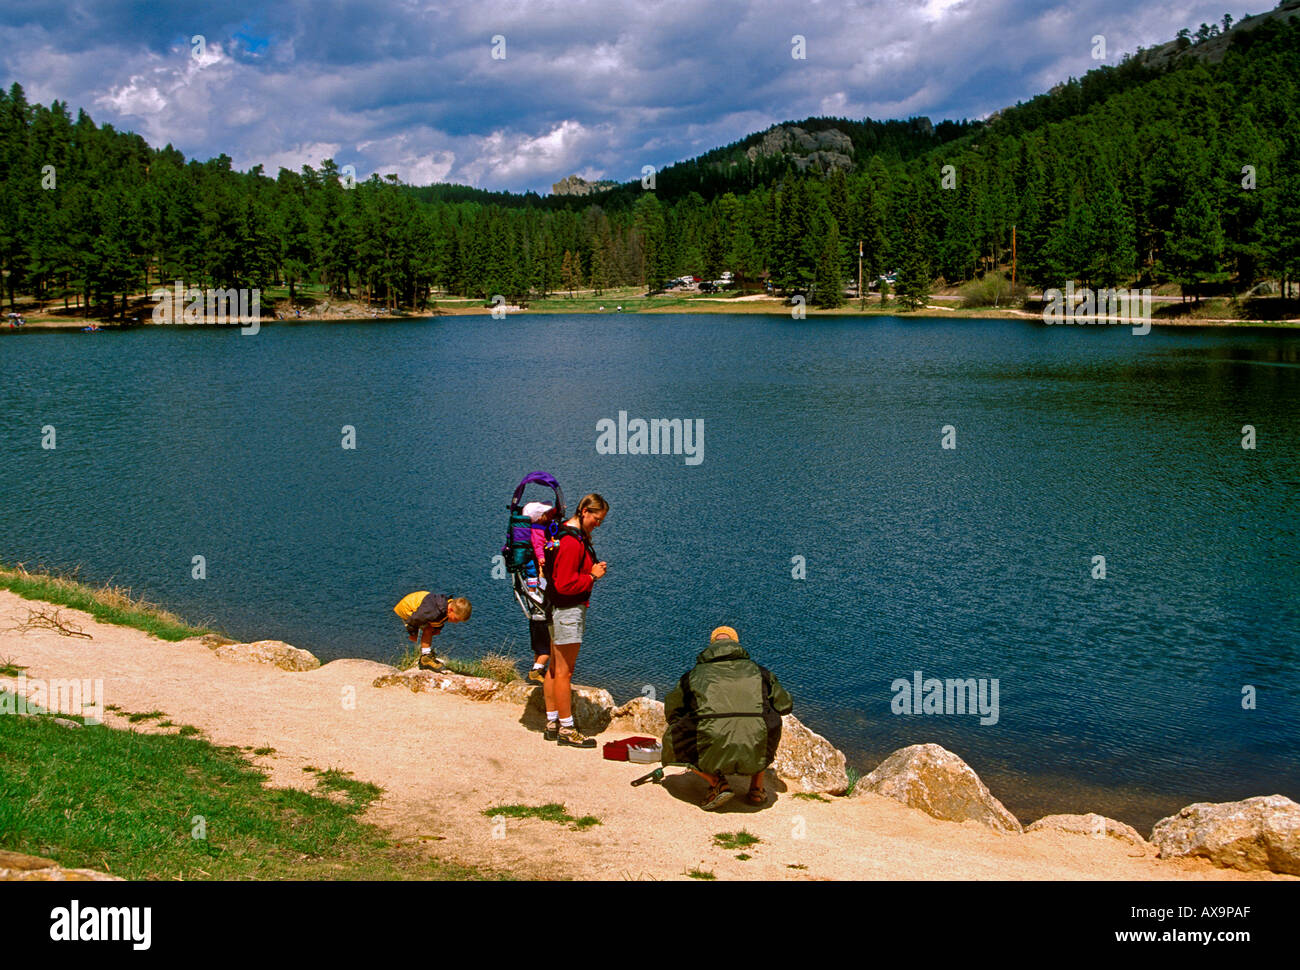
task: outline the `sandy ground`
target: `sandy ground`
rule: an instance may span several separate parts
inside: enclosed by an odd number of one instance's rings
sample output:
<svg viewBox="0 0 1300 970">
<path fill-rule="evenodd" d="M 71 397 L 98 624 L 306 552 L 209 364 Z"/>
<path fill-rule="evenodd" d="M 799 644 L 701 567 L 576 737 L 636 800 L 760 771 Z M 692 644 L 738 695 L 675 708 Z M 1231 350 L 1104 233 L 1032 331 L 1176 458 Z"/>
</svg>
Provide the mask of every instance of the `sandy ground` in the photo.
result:
<svg viewBox="0 0 1300 970">
<path fill-rule="evenodd" d="M 385 789 L 366 817 L 405 841 L 423 845 L 431 855 L 535 879 L 677 879 L 696 866 L 723 879 L 1091 879 L 1112 880 L 1290 878 L 1249 876 L 1195 861 L 1163 861 L 1115 840 L 1043 832 L 1019 836 L 999 835 L 972 823 L 945 823 L 882 797 L 835 798 L 828 803 L 794 797 L 769 781 L 775 799 L 759 810 L 737 799 L 712 815 L 697 808 L 704 784 L 674 767 L 663 785 L 628 786 L 647 767 L 603 760 L 598 750 L 561 749 L 521 722 L 521 710 L 511 705 L 370 686 L 381 666 L 365 660 L 339 660 L 305 674 L 219 659 L 198 642 L 166 643 L 131 629 L 97 623 L 87 615 L 64 608 L 60 613 L 94 638 L 66 638 L 50 630 L 15 631 L 36 604 L 0 589 L 0 659 L 27 667 L 27 678 L 103 678 L 104 703 L 131 712 L 162 710 L 177 724 L 195 724 L 216 744 L 275 748 L 274 755 L 252 758 L 278 786 L 309 787 L 315 779 L 304 767 L 344 769 Z M 572 816 L 595 815 L 602 823 L 582 833 L 536 818 L 495 825 L 482 811 L 496 805 L 561 802 Z M 711 843 L 714 834 L 744 829 L 762 839 L 743 861 Z M 601 741 L 633 734 L 615 723 Z M 107 724 L 124 728 L 124 717 L 108 713 Z M 14 688 L 14 677 L 0 677 L 0 687 Z"/>
</svg>

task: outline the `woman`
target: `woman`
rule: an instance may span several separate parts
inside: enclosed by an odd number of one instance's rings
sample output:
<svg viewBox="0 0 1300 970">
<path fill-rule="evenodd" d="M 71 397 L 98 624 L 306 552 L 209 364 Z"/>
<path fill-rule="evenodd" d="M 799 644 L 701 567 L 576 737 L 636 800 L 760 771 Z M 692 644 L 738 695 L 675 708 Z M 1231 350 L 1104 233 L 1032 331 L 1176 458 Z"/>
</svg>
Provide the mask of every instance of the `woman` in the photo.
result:
<svg viewBox="0 0 1300 970">
<path fill-rule="evenodd" d="M 605 575 L 608 564 L 598 560 L 591 542 L 591 532 L 603 524 L 610 505 L 597 493 L 585 495 L 577 506 L 577 513 L 563 524 L 546 594 L 550 612 L 551 661 L 547 669 L 543 685 L 547 714 L 547 722 L 544 737 L 563 745 L 594 749 L 596 742 L 576 731 L 571 706 L 571 681 L 584 631 L 589 597 L 595 581 Z"/>
</svg>

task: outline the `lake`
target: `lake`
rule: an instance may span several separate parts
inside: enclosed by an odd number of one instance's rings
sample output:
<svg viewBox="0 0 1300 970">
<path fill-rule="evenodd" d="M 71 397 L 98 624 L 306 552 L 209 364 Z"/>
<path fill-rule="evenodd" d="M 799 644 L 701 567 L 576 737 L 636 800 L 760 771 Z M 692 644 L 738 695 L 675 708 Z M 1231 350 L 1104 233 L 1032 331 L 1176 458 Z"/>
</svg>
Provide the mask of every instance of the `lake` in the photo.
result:
<svg viewBox="0 0 1300 970">
<path fill-rule="evenodd" d="M 662 699 L 718 624 L 734 625 L 755 658 L 775 671 L 794 697 L 797 714 L 867 771 L 898 746 L 933 740 L 959 753 L 1025 823 L 1047 812 L 1098 811 L 1146 828 L 1185 803 L 1300 791 L 1300 330 L 1048 327 L 1034 321 L 872 318 L 795 321 L 767 316 L 572 316 L 269 324 L 256 335 L 203 327 L 11 335 L 0 341 L 0 560 L 78 570 L 85 581 L 113 581 L 242 639 L 280 638 L 321 656 L 390 659 L 408 644 L 391 606 L 413 589 L 453 590 L 474 601 L 474 617 L 439 640 L 452 656 L 527 652 L 526 622 L 491 563 L 505 536 L 505 506 L 518 480 L 536 468 L 557 475 L 570 502 L 597 490 L 613 507 L 593 540 L 610 573 L 596 587 L 576 680 L 608 686 L 620 702 L 649 686 Z M 618 420 L 678 419 L 704 431 L 697 455 L 598 452 L 598 423 Z M 974 713 L 894 713 L 918 672 L 928 678 L 997 681 L 997 720 Z M 205 556 L 207 578 L 191 578 L 193 556 Z M 44 426 L 55 426 L 57 448 L 40 447 Z M 1255 448 L 1242 448 L 1243 425 L 1255 428 Z M 344 426 L 355 428 L 355 449 L 343 448 Z"/>
</svg>

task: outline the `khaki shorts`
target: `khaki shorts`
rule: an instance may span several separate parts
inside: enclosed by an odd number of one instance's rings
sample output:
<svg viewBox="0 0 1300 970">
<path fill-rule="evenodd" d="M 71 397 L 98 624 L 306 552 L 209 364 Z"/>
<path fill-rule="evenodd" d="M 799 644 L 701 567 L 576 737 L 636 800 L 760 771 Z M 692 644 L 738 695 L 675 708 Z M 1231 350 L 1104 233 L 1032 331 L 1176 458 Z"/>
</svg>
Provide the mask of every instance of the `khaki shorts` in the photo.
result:
<svg viewBox="0 0 1300 970">
<path fill-rule="evenodd" d="M 581 644 L 585 628 L 585 620 L 588 604 L 582 604 L 574 607 L 564 608 L 555 607 L 552 611 L 552 615 L 549 625 L 549 631 L 553 644 Z"/>
</svg>

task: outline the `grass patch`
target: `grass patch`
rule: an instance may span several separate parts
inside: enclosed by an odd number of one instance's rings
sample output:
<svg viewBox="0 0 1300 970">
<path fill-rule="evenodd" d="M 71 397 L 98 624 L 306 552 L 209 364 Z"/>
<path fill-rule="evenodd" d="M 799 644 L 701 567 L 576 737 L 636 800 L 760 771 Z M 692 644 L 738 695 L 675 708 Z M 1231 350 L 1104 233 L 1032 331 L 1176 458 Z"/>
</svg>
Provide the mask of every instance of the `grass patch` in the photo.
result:
<svg viewBox="0 0 1300 970">
<path fill-rule="evenodd" d="M 130 713 L 126 715 L 128 722 L 133 724 L 151 720 L 164 720 L 168 717 L 165 712 L 158 710 L 147 712 Z"/>
<path fill-rule="evenodd" d="M 212 879 L 471 879 L 500 877 L 426 858 L 418 849 L 392 845 L 382 830 L 357 820 L 355 797 L 346 805 L 317 793 L 266 787 L 267 775 L 231 752 L 203 740 L 102 727 L 71 731 L 43 717 L 0 717 L 0 848 L 54 858 L 63 866 L 93 868 L 133 880 Z M 373 787 L 349 780 L 354 791 Z"/>
<path fill-rule="evenodd" d="M 357 781 L 351 777 L 349 773 L 336 768 L 317 772 L 317 786 L 327 792 L 335 792 L 343 794 L 347 799 L 352 811 L 358 813 L 363 811 L 377 798 L 383 793 L 383 789 L 373 783 Z"/>
<path fill-rule="evenodd" d="M 460 675 L 485 678 L 503 683 L 508 683 L 521 679 L 518 669 L 519 660 L 499 652 L 492 651 L 477 660 L 471 660 L 448 657 L 444 658 L 446 669 Z M 407 670 L 417 665 L 421 652 L 416 644 L 400 649 L 388 663 L 400 670 Z"/>
<path fill-rule="evenodd" d="M 0 658 L 0 676 L 9 676 L 16 677 L 29 668 L 15 664 L 11 658 Z"/>
<path fill-rule="evenodd" d="M 181 725 L 176 736 L 184 738 L 200 736 L 202 733 L 201 729 L 191 725 Z"/>
<path fill-rule="evenodd" d="M 254 755 L 263 756 L 275 754 L 276 750 L 274 747 L 267 746 L 256 748 L 251 750 Z"/>
<path fill-rule="evenodd" d="M 757 844 L 761 841 L 758 837 L 744 830 L 732 833 L 730 832 L 714 834 L 713 839 L 715 845 L 726 850 L 743 849 Z"/>
<path fill-rule="evenodd" d="M 793 793 L 792 797 L 800 799 L 817 801 L 822 802 L 828 802 L 831 800 L 819 793 L 801 792 Z"/>
<path fill-rule="evenodd" d="M 21 565 L 0 567 L 0 588 L 7 589 L 26 599 L 42 601 L 83 611 L 102 622 L 136 628 L 166 641 L 177 641 L 213 632 L 206 628 L 194 626 L 161 607 L 135 595 L 130 589 L 106 584 L 98 588 L 82 583 L 73 576 L 41 571 L 30 572 Z"/>
<path fill-rule="evenodd" d="M 708 881 L 716 880 L 716 875 L 711 871 L 706 871 L 698 868 L 694 868 L 684 873 L 690 878 Z"/>
<path fill-rule="evenodd" d="M 746 853 L 739 853 L 734 857 L 738 860 L 742 861 L 746 861 L 752 858 L 752 856 Z"/>
<path fill-rule="evenodd" d="M 853 766 L 846 766 L 846 773 L 848 780 L 848 786 L 845 792 L 845 797 L 851 796 L 861 777 L 861 772 Z"/>
<path fill-rule="evenodd" d="M 483 810 L 482 815 L 491 818 L 499 816 L 510 818 L 535 818 L 567 825 L 572 829 L 581 831 L 602 823 L 597 817 L 588 815 L 578 818 L 569 815 L 562 803 L 549 803 L 541 806 L 531 806 L 519 804 L 498 806 Z"/>
<path fill-rule="evenodd" d="M 801 864 L 787 864 L 787 868 L 795 870 L 806 870 L 808 866 Z"/>
</svg>

